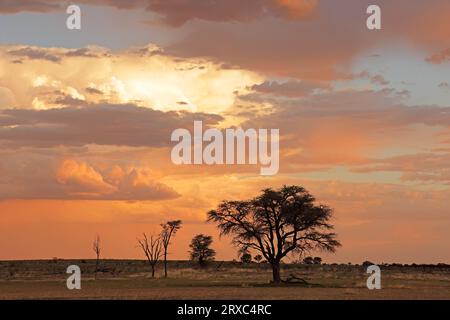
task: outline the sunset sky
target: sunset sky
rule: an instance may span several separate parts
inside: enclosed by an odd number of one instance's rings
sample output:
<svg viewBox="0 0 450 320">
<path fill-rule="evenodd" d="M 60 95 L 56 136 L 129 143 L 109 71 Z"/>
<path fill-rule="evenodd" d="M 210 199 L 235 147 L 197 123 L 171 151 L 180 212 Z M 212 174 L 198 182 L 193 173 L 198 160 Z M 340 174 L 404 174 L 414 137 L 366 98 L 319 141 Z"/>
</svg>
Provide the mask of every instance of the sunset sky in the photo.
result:
<svg viewBox="0 0 450 320">
<path fill-rule="evenodd" d="M 450 263 L 450 0 L 372 0 L 225 0 L 209 1 L 163 0 L 80 0 L 69 2 L 50 0 L 1 0 L 0 5 L 0 259 L 93 258 L 92 243 L 97 233 L 101 238 L 104 258 L 143 258 L 135 242 L 142 232 L 157 233 L 161 222 L 182 218 L 184 225 L 173 241 L 170 259 L 188 259 L 189 240 L 198 233 L 212 234 L 218 259 L 238 258 L 229 238 L 220 239 L 215 226 L 205 222 L 207 211 L 216 207 L 221 200 L 243 200 L 256 196 L 262 188 L 294 184 L 304 186 L 321 202 L 334 208 L 333 222 L 342 245 L 334 255 L 317 253 L 327 262 L 383 262 Z M 178 128 L 192 129 L 194 119 L 211 127 L 280 128 L 280 170 L 276 176 L 261 176 L 257 165 L 173 165 L 170 156 L 172 131 Z M 82 9 L 82 30 L 66 29 L 66 7 L 73 2 Z M 378 4 L 382 11 L 382 31 L 366 29 L 367 5 Z"/>
</svg>

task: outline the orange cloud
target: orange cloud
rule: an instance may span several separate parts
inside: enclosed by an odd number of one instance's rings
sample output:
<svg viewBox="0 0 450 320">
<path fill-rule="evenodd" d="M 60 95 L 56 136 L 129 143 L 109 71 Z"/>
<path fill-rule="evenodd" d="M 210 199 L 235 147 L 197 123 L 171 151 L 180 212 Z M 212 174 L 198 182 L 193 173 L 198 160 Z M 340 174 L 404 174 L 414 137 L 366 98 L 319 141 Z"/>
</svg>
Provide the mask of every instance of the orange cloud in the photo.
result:
<svg viewBox="0 0 450 320">
<path fill-rule="evenodd" d="M 73 160 L 65 160 L 60 165 L 56 173 L 56 181 L 69 189 L 71 194 L 76 195 L 80 195 L 97 196 L 103 194 L 109 194 L 117 191 L 117 188 L 105 182 L 101 174 L 84 162 L 78 163 Z"/>
<path fill-rule="evenodd" d="M 447 49 L 432 55 L 425 59 L 429 62 L 435 64 L 440 64 L 450 60 L 450 48 Z"/>
<path fill-rule="evenodd" d="M 290 19 L 300 19 L 304 18 L 312 13 L 316 8 L 318 0 L 275 0 L 275 4 L 286 10 L 286 16 Z"/>
<path fill-rule="evenodd" d="M 120 167 L 116 165 L 111 169 L 102 174 L 91 166 L 84 162 L 77 162 L 74 160 L 65 160 L 59 166 L 56 173 L 56 179 L 67 193 L 69 197 L 81 199 L 94 199 L 117 200 L 129 199 L 130 200 L 139 200 L 166 199 L 175 198 L 179 196 L 173 189 L 163 184 L 156 181 L 153 174 L 146 168 L 131 168 L 124 170 Z"/>
<path fill-rule="evenodd" d="M 304 17 L 314 10 L 317 0 L 247 0 L 244 2 L 238 0 L 204 1 L 164 0 L 136 0 L 132 1 L 112 0 L 79 0 L 78 3 L 82 3 L 93 5 L 114 7 L 120 9 L 141 9 L 157 13 L 163 17 L 162 21 L 167 24 L 174 26 L 180 26 L 190 20 L 199 19 L 210 21 L 245 21 L 252 20 L 265 15 L 273 15 L 279 17 L 291 19 L 300 19 Z M 36 12 L 45 12 L 62 11 L 65 6 L 57 0 L 23 1 L 19 4 L 17 1 L 5 0 L 0 3 L 0 13 L 9 14 L 27 11 Z"/>
</svg>

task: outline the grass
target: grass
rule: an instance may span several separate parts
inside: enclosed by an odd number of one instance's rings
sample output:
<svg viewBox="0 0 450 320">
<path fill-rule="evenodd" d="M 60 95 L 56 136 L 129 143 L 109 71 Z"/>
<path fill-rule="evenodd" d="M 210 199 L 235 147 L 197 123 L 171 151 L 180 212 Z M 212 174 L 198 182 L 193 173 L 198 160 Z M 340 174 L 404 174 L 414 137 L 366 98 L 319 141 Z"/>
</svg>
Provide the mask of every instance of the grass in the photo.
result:
<svg viewBox="0 0 450 320">
<path fill-rule="evenodd" d="M 285 284 L 275 285 L 271 283 L 271 270 L 268 264 L 243 264 L 232 262 L 214 262 L 206 268 L 200 268 L 188 261 L 169 261 L 169 279 L 162 278 L 162 267 L 159 268 L 155 279 L 149 278 L 149 269 L 144 260 L 101 260 L 101 271 L 98 275 L 98 279 L 94 280 L 95 261 L 91 260 L 39 260 L 37 261 L 0 261 L 0 299 L 450 299 L 450 270 L 449 266 L 429 267 L 382 266 L 382 290 L 367 290 L 366 285 L 367 274 L 364 267 L 349 265 L 283 265 L 282 276 L 286 277 L 292 274 L 307 280 L 308 284 Z M 67 290 L 66 285 L 66 267 L 72 264 L 79 265 L 82 271 L 82 290 Z"/>
</svg>

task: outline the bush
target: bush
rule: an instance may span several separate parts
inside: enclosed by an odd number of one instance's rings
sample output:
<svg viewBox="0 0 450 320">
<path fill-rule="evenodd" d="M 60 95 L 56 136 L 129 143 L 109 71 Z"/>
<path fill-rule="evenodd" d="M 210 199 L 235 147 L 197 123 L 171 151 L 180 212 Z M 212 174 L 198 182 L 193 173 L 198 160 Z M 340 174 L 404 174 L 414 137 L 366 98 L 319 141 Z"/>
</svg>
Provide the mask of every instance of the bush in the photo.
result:
<svg viewBox="0 0 450 320">
<path fill-rule="evenodd" d="M 364 261 L 362 264 L 363 267 L 367 267 L 371 265 L 373 265 L 375 264 L 369 261 Z"/>
<path fill-rule="evenodd" d="M 250 253 L 246 252 L 245 252 L 241 255 L 240 260 L 243 263 L 251 263 L 252 261 L 252 257 Z"/>
<path fill-rule="evenodd" d="M 320 265 L 322 262 L 322 258 L 318 257 L 314 257 L 308 256 L 303 259 L 303 264 L 312 265 Z"/>
</svg>

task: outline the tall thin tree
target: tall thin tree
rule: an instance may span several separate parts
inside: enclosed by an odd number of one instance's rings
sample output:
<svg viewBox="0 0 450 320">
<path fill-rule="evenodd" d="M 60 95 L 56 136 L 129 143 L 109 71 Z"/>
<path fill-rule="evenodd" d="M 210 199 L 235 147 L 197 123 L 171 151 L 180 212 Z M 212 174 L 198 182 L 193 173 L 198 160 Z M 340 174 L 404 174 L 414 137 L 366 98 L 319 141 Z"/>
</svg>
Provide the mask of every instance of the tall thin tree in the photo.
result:
<svg viewBox="0 0 450 320">
<path fill-rule="evenodd" d="M 97 235 L 94 240 L 93 243 L 93 251 L 95 252 L 96 256 L 96 263 L 95 268 L 94 279 L 97 279 L 97 275 L 99 264 L 100 257 L 101 251 L 101 244 L 100 237 L 101 236 Z"/>
<path fill-rule="evenodd" d="M 164 277 L 168 278 L 167 277 L 167 264 L 168 246 L 169 248 L 171 238 L 175 235 L 177 231 L 181 228 L 182 222 L 181 220 L 175 220 L 173 221 L 168 221 L 165 223 L 161 224 L 162 229 L 161 234 L 162 243 L 163 247 L 164 265 Z"/>
</svg>

